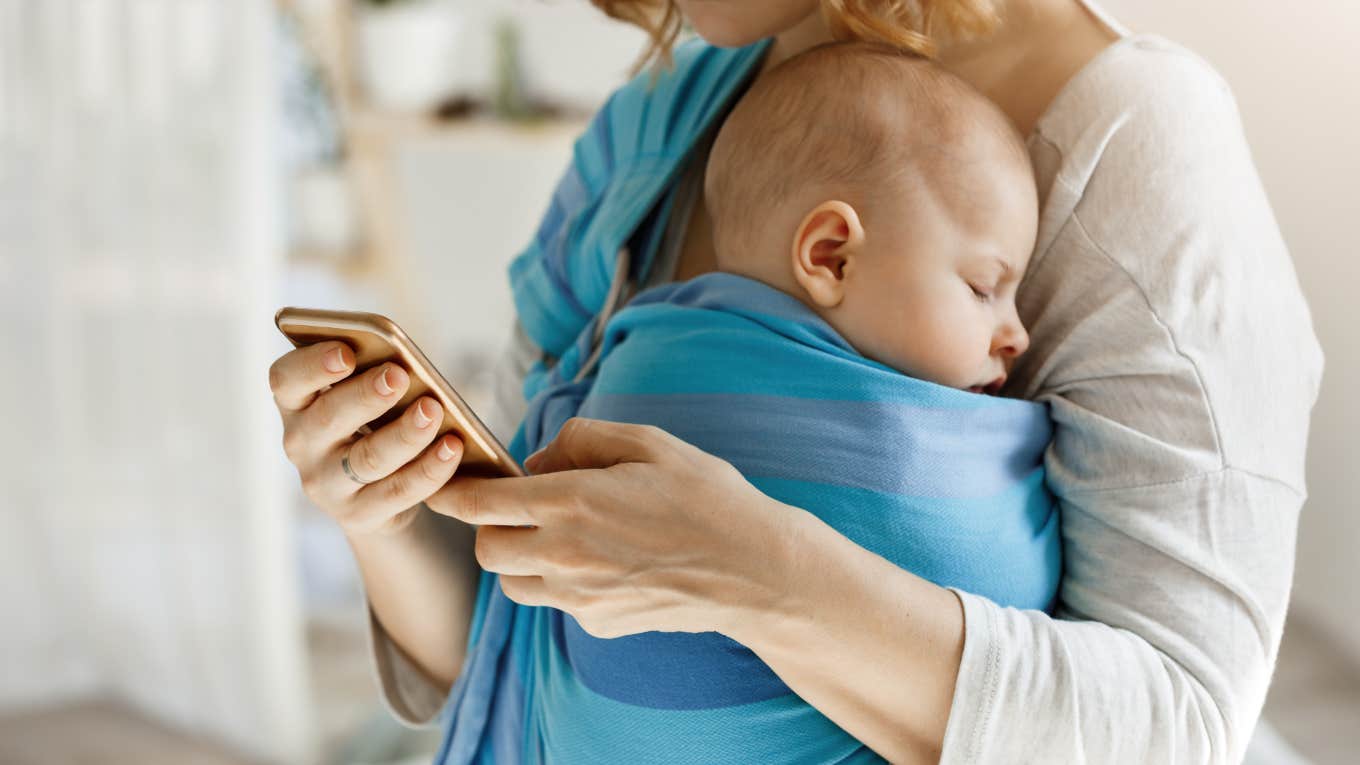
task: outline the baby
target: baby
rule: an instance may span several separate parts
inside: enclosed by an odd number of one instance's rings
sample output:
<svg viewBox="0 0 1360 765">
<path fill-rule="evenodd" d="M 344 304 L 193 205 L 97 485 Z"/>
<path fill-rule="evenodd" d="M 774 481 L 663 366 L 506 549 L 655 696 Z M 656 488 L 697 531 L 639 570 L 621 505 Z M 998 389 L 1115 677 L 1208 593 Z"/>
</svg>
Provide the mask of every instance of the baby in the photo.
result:
<svg viewBox="0 0 1360 765">
<path fill-rule="evenodd" d="M 704 184 L 719 270 L 640 292 L 602 328 L 598 370 L 587 376 L 587 332 L 562 358 L 528 408 L 516 448 L 526 454 L 551 439 L 569 415 L 654 425 L 729 463 L 768 497 L 815 516 L 854 543 L 920 577 L 1026 610 L 1050 608 L 1061 571 L 1056 504 L 1045 488 L 1043 454 L 1052 430 L 1045 405 L 995 394 L 1028 340 L 1015 312 L 1014 295 L 1037 233 L 1036 193 L 1024 146 L 999 109 L 929 62 L 871 45 L 834 43 L 784 61 L 754 83 L 714 139 Z M 752 651 L 722 633 L 645 632 L 606 640 L 589 634 L 567 613 L 549 608 L 531 622 L 533 669 L 525 676 L 548 762 L 877 762 L 872 752 L 795 693 Z"/>
<path fill-rule="evenodd" d="M 866 43 L 822 45 L 781 64 L 757 82 L 728 116 L 712 147 L 704 180 L 719 270 L 760 280 L 802 300 L 862 354 L 914 377 L 975 392 L 996 393 L 1029 341 L 1015 310 L 1014 294 L 1035 242 L 1038 215 L 1036 190 L 1025 144 L 1004 113 L 986 98 L 930 62 Z"/>
</svg>

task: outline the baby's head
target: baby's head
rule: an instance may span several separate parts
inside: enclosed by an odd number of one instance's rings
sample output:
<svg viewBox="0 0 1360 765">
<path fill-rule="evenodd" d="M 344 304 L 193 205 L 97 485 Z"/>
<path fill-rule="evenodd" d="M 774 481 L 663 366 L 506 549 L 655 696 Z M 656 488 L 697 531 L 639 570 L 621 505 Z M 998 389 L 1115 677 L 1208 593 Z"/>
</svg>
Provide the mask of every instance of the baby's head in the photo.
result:
<svg viewBox="0 0 1360 765">
<path fill-rule="evenodd" d="M 757 80 L 727 118 L 714 142 L 706 172 L 705 187 L 719 269 L 758 279 L 802 299 L 862 354 L 910 375 L 952 387 L 979 390 L 1002 379 L 1029 341 L 1016 313 L 1014 296 L 1035 242 L 1038 212 L 1034 180 L 1025 144 L 999 107 L 928 60 L 866 43 L 833 43 L 814 48 L 779 64 Z"/>
</svg>

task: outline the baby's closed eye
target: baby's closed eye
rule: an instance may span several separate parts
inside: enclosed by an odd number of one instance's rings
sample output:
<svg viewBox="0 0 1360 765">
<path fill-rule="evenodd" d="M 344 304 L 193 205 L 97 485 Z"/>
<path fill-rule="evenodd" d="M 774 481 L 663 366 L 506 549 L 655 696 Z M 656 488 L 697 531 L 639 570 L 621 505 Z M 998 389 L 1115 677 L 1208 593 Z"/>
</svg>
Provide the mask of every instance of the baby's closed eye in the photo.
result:
<svg viewBox="0 0 1360 765">
<path fill-rule="evenodd" d="M 991 301 L 991 288 L 983 288 L 971 283 L 969 285 L 976 298 L 983 302 Z"/>
</svg>

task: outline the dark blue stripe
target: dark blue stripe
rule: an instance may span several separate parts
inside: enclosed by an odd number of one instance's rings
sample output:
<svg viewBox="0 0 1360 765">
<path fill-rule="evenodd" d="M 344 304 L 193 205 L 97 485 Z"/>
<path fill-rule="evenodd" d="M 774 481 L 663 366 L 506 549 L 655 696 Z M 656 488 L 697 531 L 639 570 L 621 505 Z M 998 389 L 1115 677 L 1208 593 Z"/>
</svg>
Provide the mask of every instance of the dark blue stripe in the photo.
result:
<svg viewBox="0 0 1360 765">
<path fill-rule="evenodd" d="M 615 155 L 613 135 L 612 117 L 614 113 L 613 106 L 618 92 L 612 93 L 604 105 L 597 114 L 591 125 L 591 133 L 596 136 L 602 162 L 602 170 L 606 178 L 615 168 Z"/>
</svg>

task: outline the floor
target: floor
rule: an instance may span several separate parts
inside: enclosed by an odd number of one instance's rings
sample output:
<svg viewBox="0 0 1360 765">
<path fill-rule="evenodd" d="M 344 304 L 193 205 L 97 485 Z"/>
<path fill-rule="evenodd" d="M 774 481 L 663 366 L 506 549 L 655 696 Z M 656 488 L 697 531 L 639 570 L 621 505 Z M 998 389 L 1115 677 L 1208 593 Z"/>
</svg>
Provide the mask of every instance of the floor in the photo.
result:
<svg viewBox="0 0 1360 765">
<path fill-rule="evenodd" d="M 9 765 L 259 765 L 218 744 L 172 731 L 113 703 L 99 701 L 0 717 L 0 762 Z M 435 731 L 409 731 L 392 720 L 377 702 L 368 668 L 363 633 L 342 619 L 314 623 L 310 632 L 319 725 L 322 732 L 323 764 L 410 765 L 429 762 L 439 742 Z M 1280 659 L 1265 714 L 1284 739 L 1314 765 L 1350 765 L 1360 761 L 1360 669 L 1343 664 L 1335 648 L 1302 620 L 1290 619 L 1281 648 Z"/>
<path fill-rule="evenodd" d="M 424 765 L 431 762 L 439 744 L 437 731 L 411 731 L 393 720 L 379 702 L 367 662 L 366 637 L 356 616 L 363 613 L 358 609 L 349 609 L 311 622 L 308 630 L 313 690 L 321 742 L 321 765 Z M 0 765 L 264 765 L 218 744 L 167 728 L 113 702 L 96 701 L 63 707 L 0 717 Z"/>
<path fill-rule="evenodd" d="M 226 748 L 201 739 L 187 736 L 156 724 L 118 704 L 105 701 L 93 701 L 49 710 L 37 710 L 0 718 L 0 763 L 7 765 L 247 765 L 250 761 Z"/>
</svg>

